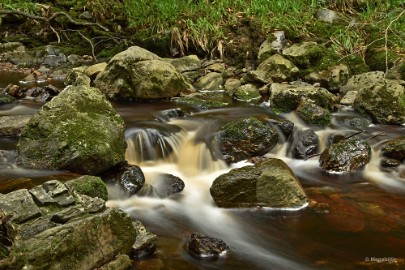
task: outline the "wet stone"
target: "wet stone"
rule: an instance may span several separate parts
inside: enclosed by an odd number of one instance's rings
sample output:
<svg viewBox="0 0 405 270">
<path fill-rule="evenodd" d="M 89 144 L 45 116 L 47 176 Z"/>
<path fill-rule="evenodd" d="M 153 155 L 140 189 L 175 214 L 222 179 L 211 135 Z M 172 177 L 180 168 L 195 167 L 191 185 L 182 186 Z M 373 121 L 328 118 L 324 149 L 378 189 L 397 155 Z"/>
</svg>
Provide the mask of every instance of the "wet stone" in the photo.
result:
<svg viewBox="0 0 405 270">
<path fill-rule="evenodd" d="M 0 207 L 6 215 L 12 215 L 11 221 L 18 223 L 22 223 L 30 219 L 35 218 L 41 215 L 40 211 L 38 207 L 35 203 L 30 193 L 26 189 L 22 189 L 3 195 L 0 194 Z"/>
<path fill-rule="evenodd" d="M 179 193 L 180 192 L 184 189 L 185 185 L 184 180 L 183 182 L 180 178 L 170 174 L 162 174 L 158 182 L 154 184 L 161 198 L 165 198 L 173 194 Z"/>
<path fill-rule="evenodd" d="M 66 186 L 60 182 L 56 180 L 52 180 L 46 182 L 42 185 L 45 190 L 51 197 L 56 197 L 54 196 L 60 195 L 64 193 L 68 193 L 68 190 Z"/>
<path fill-rule="evenodd" d="M 192 233 L 190 238 L 187 244 L 187 251 L 192 255 L 200 258 L 215 259 L 226 254 L 229 250 L 229 248 L 224 241 L 212 237 L 197 233 Z"/>
<path fill-rule="evenodd" d="M 23 224 L 26 225 L 21 227 L 21 237 L 23 240 L 28 239 L 40 233 L 56 226 L 57 224 L 51 221 L 48 217 L 44 217 L 44 218 L 39 219 L 32 223 L 27 224 Z"/>
<path fill-rule="evenodd" d="M 134 244 L 132 247 L 131 253 L 130 255 L 132 259 L 139 259 L 147 257 L 152 255 L 156 252 L 157 244 L 157 240 L 158 240 L 156 235 L 148 231 L 140 221 L 137 220 L 132 222 L 133 225 L 136 231 L 136 239 Z"/>
<path fill-rule="evenodd" d="M 401 162 L 399 160 L 393 159 L 382 159 L 380 163 L 381 167 L 388 168 L 396 167 L 400 166 Z"/>
<path fill-rule="evenodd" d="M 294 158 L 299 159 L 305 159 L 309 156 L 313 154 L 317 151 L 319 145 L 319 141 L 318 137 L 314 131 L 309 129 L 307 130 L 299 130 L 295 132 L 291 138 L 291 142 L 290 146 L 288 150 L 288 155 Z"/>
</svg>

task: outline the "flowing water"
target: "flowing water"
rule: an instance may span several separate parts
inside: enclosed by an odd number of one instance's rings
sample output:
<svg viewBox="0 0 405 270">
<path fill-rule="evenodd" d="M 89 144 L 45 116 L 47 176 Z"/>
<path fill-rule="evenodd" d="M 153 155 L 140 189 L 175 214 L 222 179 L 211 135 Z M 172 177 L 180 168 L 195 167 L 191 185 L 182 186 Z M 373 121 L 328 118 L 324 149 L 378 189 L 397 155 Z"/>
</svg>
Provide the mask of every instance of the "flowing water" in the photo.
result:
<svg viewBox="0 0 405 270">
<path fill-rule="evenodd" d="M 222 124 L 241 117 L 255 116 L 263 120 L 269 120 L 280 117 L 294 121 L 296 130 L 309 128 L 293 114 L 278 116 L 273 114 L 266 103 L 251 106 L 237 104 L 233 107 L 203 111 L 169 101 L 151 103 L 113 104 L 127 124 L 126 138 L 128 145 L 126 156 L 128 162 L 141 166 L 148 184 L 158 186 L 163 173 L 169 173 L 179 177 L 185 182 L 185 189 L 180 193 L 167 198 L 133 196 L 127 199 L 113 186 L 109 186 L 110 200 L 106 203 L 112 207 L 119 207 L 136 219 L 141 220 L 149 230 L 158 235 L 158 253 L 151 258 L 141 260 L 134 263 L 134 269 L 382 269 L 405 269 L 405 164 L 392 171 L 381 171 L 379 150 L 383 141 L 405 134 L 405 126 L 381 126 L 373 125 L 362 130 L 358 137 L 366 139 L 384 130 L 388 135 L 369 139 L 373 149 L 372 161 L 361 170 L 347 174 L 328 174 L 319 169 L 318 156 L 305 160 L 294 160 L 286 156 L 287 140 L 281 135 L 278 146 L 265 156 L 283 159 L 299 178 L 309 198 L 310 206 L 294 209 L 275 209 L 263 208 L 241 209 L 223 209 L 216 207 L 209 193 L 210 187 L 215 178 L 233 168 L 250 165 L 246 160 L 230 166 L 221 160 L 217 150 L 211 143 L 215 133 Z M 0 186 L 7 186 L 11 189 L 21 186 L 29 187 L 50 178 L 65 179 L 73 178 L 74 174 L 63 172 L 32 170 L 21 168 L 15 164 L 17 137 L 5 137 L 0 139 Z M 230 252 L 217 260 L 200 260 L 189 255 L 185 250 L 185 243 L 193 231 L 222 239 L 230 248 Z M 345 120 L 359 117 L 353 113 L 335 113 L 332 126 L 324 129 L 314 128 L 321 141 L 321 149 L 325 148 L 328 135 L 338 133 L 351 134 L 361 129 L 346 124 Z M 0 115 L 23 114 L 32 114 L 39 108 L 39 104 L 23 101 L 13 105 L 0 106 Z M 178 108 L 187 114 L 183 117 L 169 118 L 165 112 Z"/>
</svg>

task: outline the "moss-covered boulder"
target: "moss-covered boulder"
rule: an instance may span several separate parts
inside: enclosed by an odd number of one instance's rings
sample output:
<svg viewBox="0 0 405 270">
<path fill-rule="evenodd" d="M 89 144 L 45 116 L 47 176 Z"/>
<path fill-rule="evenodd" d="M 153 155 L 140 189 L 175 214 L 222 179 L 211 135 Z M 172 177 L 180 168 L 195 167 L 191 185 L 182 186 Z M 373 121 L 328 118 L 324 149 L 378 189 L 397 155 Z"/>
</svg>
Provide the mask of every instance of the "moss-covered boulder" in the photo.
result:
<svg viewBox="0 0 405 270">
<path fill-rule="evenodd" d="M 334 66 L 324 70 L 313 72 L 305 76 L 305 81 L 313 83 L 320 83 L 322 87 L 326 88 L 332 92 L 338 92 L 340 88 L 348 82 L 349 76 L 349 69 L 346 65 L 340 64 L 341 65 Z"/>
<path fill-rule="evenodd" d="M 124 135 L 125 128 L 124 122 L 104 96 L 98 89 L 84 86 L 70 86 L 41 108 L 30 120 L 22 132 L 17 148 L 18 152 L 18 163 L 25 167 L 41 169 L 60 169 L 84 174 L 95 175 L 104 171 L 125 159 L 125 153 L 126 145 Z"/>
<path fill-rule="evenodd" d="M 290 208 L 299 208 L 303 206 L 307 203 L 307 198 L 304 191 L 297 178 L 290 168 L 281 159 L 270 159 L 251 166 L 247 166 L 240 168 L 234 169 L 225 174 L 221 175 L 215 179 L 210 189 L 211 196 L 217 206 L 226 208 L 257 207 Z"/>
<path fill-rule="evenodd" d="M 303 98 L 300 103 L 296 110 L 297 115 L 305 122 L 309 124 L 322 126 L 326 126 L 330 124 L 331 120 L 331 114 L 328 110 L 321 107 L 314 103 L 312 100 Z"/>
<path fill-rule="evenodd" d="M 111 99 L 134 100 L 141 99 L 159 99 L 168 98 L 180 95 L 182 93 L 189 93 L 193 91 L 193 88 L 177 70 L 173 65 L 162 59 L 158 56 L 146 50 L 136 46 L 134 46 L 114 56 L 109 62 L 106 68 L 97 77 L 94 83 L 97 87 Z"/>
<path fill-rule="evenodd" d="M 390 140 L 385 143 L 384 143 L 381 153 L 386 157 L 387 157 L 401 161 L 405 161 L 405 136 L 401 136 L 394 139 Z"/>
<path fill-rule="evenodd" d="M 339 91 L 340 93 L 344 95 L 350 91 L 357 91 L 363 87 L 369 87 L 373 85 L 377 82 L 384 80 L 384 72 L 380 71 L 375 71 L 371 72 L 368 72 L 356 75 L 350 77 L 346 84 L 341 87 Z"/>
<path fill-rule="evenodd" d="M 177 102 L 190 105 L 196 107 L 200 109 L 208 109 L 219 108 L 227 106 L 229 104 L 225 98 L 224 100 L 224 93 L 218 92 L 216 93 L 194 93 L 186 96 L 178 97 L 174 98 L 173 100 Z"/>
<path fill-rule="evenodd" d="M 299 68 L 307 68 L 319 61 L 322 57 L 323 51 L 324 53 L 324 48 L 315 42 L 304 42 L 297 44 L 295 44 L 283 50 L 283 55 Z"/>
<path fill-rule="evenodd" d="M 194 85 L 197 89 L 202 90 L 219 90 L 223 89 L 223 85 L 224 81 L 221 73 L 215 72 L 210 72 L 205 75 L 199 78 Z"/>
<path fill-rule="evenodd" d="M 219 131 L 214 140 L 217 144 L 225 160 L 230 163 L 233 162 L 237 162 L 252 157 L 265 154 L 275 147 L 278 142 L 279 137 L 277 131 L 273 128 L 254 117 L 241 119 L 232 121 L 224 125 Z"/>
<path fill-rule="evenodd" d="M 353 105 L 356 110 L 370 116 L 374 123 L 383 124 L 396 124 L 400 125 L 405 123 L 405 87 L 397 80 L 383 79 L 373 84 L 368 84 L 361 87 L 358 91 Z"/>
<path fill-rule="evenodd" d="M 279 113 L 283 113 L 290 112 L 296 109 L 301 101 L 302 98 L 307 98 L 312 100 L 316 104 L 321 107 L 331 109 L 336 101 L 336 97 L 334 95 L 324 88 L 311 85 L 306 83 L 298 82 L 287 84 L 273 83 L 270 88 L 271 95 L 270 100 L 273 111 Z"/>
<path fill-rule="evenodd" d="M 371 157 L 371 148 L 367 141 L 362 140 L 358 139 L 347 139 L 345 140 L 341 140 L 337 142 L 332 144 L 327 148 L 323 151 L 319 159 L 320 165 L 325 171 L 334 173 L 349 172 L 357 169 L 365 165 L 370 161 Z"/>
<path fill-rule="evenodd" d="M 96 193 L 87 195 L 90 186 L 83 188 L 72 184 L 87 181 L 98 190 L 104 190 L 105 186 L 99 178 L 88 176 L 84 176 L 67 184 L 54 180 L 48 181 L 31 189 L 21 189 L 4 195 L 0 193 L 0 214 L 12 216 L 8 223 L 10 229 L 5 236 L 9 241 L 5 246 L 3 241 L 0 241 L 0 251 L 4 246 L 7 253 L 0 258 L 0 269 L 97 269 L 115 258 L 118 254 L 129 254 L 136 238 L 136 231 L 128 214 L 116 209 L 106 208 L 104 200 Z"/>
<path fill-rule="evenodd" d="M 291 81 L 296 79 L 299 69 L 290 61 L 286 59 L 282 56 L 278 54 L 274 54 L 276 55 L 271 56 L 264 61 L 258 66 L 257 70 L 265 74 L 265 80 L 269 82 L 276 82 Z"/>
</svg>

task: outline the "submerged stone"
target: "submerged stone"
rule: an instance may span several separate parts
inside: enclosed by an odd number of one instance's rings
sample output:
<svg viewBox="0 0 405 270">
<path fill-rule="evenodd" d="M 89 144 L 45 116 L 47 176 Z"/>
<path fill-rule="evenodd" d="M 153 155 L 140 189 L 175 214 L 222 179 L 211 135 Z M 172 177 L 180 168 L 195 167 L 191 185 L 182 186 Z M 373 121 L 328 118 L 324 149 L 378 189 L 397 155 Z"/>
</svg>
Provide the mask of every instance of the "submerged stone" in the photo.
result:
<svg viewBox="0 0 405 270">
<path fill-rule="evenodd" d="M 18 145 L 18 162 L 25 167 L 41 169 L 57 169 L 92 175 L 97 175 L 125 159 L 125 153 L 126 145 L 124 137 L 124 122 L 99 90 L 95 88 L 80 86 L 76 87 L 70 86 L 45 105 L 31 118 L 26 127 L 22 132 Z"/>
<path fill-rule="evenodd" d="M 252 166 L 245 166 L 241 168 L 234 169 L 216 178 L 211 186 L 210 191 L 215 203 L 219 207 L 232 208 L 249 207 L 297 208 L 303 207 L 307 202 L 307 198 L 304 191 L 297 178 L 290 168 L 282 160 L 273 158 L 256 164 Z"/>
<path fill-rule="evenodd" d="M 219 239 L 208 236 L 198 233 L 192 233 L 190 238 L 187 244 L 187 251 L 192 255 L 196 257 L 210 259 L 216 259 L 221 256 L 225 255 L 229 248 L 224 241 Z"/>
<path fill-rule="evenodd" d="M 370 161 L 371 157 L 371 147 L 366 141 L 358 139 L 344 139 L 332 144 L 327 148 L 323 151 L 319 159 L 320 165 L 323 169 L 329 172 L 349 172 L 357 169 L 365 165 Z"/>
<path fill-rule="evenodd" d="M 216 136 L 215 140 L 219 147 L 224 159 L 228 162 L 237 162 L 251 157 L 265 154 L 275 147 L 278 142 L 279 137 L 277 131 L 254 117 L 250 117 L 230 122 L 224 125 Z"/>
</svg>

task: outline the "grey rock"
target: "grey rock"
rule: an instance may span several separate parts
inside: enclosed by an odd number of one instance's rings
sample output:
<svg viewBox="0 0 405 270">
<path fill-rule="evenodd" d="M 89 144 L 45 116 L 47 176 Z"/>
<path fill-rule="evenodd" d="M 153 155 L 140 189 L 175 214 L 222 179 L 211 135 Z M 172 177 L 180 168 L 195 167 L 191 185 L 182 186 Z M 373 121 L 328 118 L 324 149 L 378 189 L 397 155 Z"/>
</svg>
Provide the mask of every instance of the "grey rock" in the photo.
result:
<svg viewBox="0 0 405 270">
<path fill-rule="evenodd" d="M 349 106 L 353 105 L 357 95 L 357 91 L 348 91 L 342 98 L 339 103 L 343 105 L 351 105 Z"/>
<path fill-rule="evenodd" d="M 369 72 L 357 75 L 352 76 L 345 85 L 340 88 L 340 92 L 341 94 L 345 94 L 350 91 L 357 91 L 364 87 L 369 87 L 373 85 L 378 82 L 380 82 L 384 80 L 384 72 L 380 71 L 371 71 L 373 72 Z"/>
<path fill-rule="evenodd" d="M 153 183 L 160 197 L 163 198 L 169 197 L 171 195 L 179 193 L 184 189 L 185 185 L 184 181 L 180 179 L 180 178 L 170 174 L 161 174 L 157 182 Z"/>
<path fill-rule="evenodd" d="M 331 23 L 338 18 L 338 16 L 336 12 L 332 10 L 323 8 L 319 10 L 318 10 L 316 14 L 316 17 L 318 20 L 326 22 Z"/>
<path fill-rule="evenodd" d="M 19 135 L 30 119 L 32 115 L 11 115 L 7 116 L 1 116 L 0 119 L 0 136 L 15 136 Z"/>
<path fill-rule="evenodd" d="M 241 81 L 238 79 L 234 78 L 230 78 L 226 80 L 224 86 L 225 91 L 232 96 L 235 89 L 241 86 Z"/>
<path fill-rule="evenodd" d="M 177 71 L 181 73 L 193 71 L 196 71 L 200 69 L 202 65 L 202 61 L 195 55 L 190 55 L 179 58 L 169 59 L 168 61 L 175 67 Z"/>
<path fill-rule="evenodd" d="M 283 56 L 290 60 L 291 62 L 299 68 L 307 68 L 314 64 L 318 62 L 318 61 L 322 56 L 324 48 L 323 50 L 320 45 L 315 42 L 304 42 L 297 44 L 295 44 L 283 50 Z"/>
<path fill-rule="evenodd" d="M 319 139 L 315 132 L 310 129 L 305 130 L 298 130 L 294 132 L 290 139 L 290 143 L 288 149 L 287 155 L 294 158 L 299 159 L 307 159 L 310 155 L 315 154 L 318 149 L 319 145 Z"/>
<path fill-rule="evenodd" d="M 39 209 L 35 203 L 30 193 L 26 189 L 22 189 L 4 195 L 0 193 L 0 209 L 7 215 L 11 215 L 11 221 L 18 224 L 37 217 L 41 215 L 41 213 Z"/>
<path fill-rule="evenodd" d="M 222 76 L 221 73 L 213 72 L 211 72 L 199 78 L 195 84 L 194 85 L 197 89 L 202 90 L 218 90 L 223 89 L 223 85 L 224 81 Z"/>
<path fill-rule="evenodd" d="M 286 40 L 284 31 L 274 31 L 271 36 L 268 37 L 261 45 L 259 49 L 258 54 L 259 63 L 261 63 L 271 56 L 272 55 L 276 53 L 281 53 L 282 50 L 287 42 Z"/>
<path fill-rule="evenodd" d="M 295 112 L 296 112 L 299 117 L 305 122 L 309 124 L 322 126 L 326 126 L 330 125 L 331 121 L 331 114 L 328 110 L 323 108 L 316 104 L 311 100 L 310 99 L 302 98 Z"/>
</svg>

